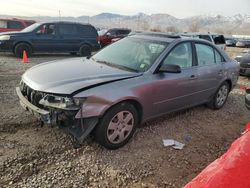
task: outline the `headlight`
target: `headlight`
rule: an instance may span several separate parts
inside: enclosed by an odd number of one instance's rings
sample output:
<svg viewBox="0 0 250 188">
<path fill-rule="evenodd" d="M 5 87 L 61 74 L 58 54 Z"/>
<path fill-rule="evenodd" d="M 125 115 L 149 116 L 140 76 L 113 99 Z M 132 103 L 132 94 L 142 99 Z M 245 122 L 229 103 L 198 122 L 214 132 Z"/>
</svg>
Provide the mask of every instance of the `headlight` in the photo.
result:
<svg viewBox="0 0 250 188">
<path fill-rule="evenodd" d="M 68 97 L 57 96 L 53 95 L 47 95 L 39 101 L 39 104 L 50 107 L 62 109 L 69 110 L 76 110 L 80 108 L 78 107 L 74 104 L 74 103 L 73 99 Z"/>
<path fill-rule="evenodd" d="M 10 36 L 8 35 L 2 35 L 4 36 L 0 36 L 0 40 L 10 40 Z"/>
</svg>

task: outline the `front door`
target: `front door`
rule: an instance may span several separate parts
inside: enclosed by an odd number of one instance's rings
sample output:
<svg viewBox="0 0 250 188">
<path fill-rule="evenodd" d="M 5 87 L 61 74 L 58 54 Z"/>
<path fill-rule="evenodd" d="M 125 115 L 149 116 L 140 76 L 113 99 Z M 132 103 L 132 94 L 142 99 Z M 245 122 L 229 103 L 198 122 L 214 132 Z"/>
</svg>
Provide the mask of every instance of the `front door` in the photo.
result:
<svg viewBox="0 0 250 188">
<path fill-rule="evenodd" d="M 193 54 L 192 50 L 192 46 L 191 42 L 186 42 L 177 45 L 169 54 L 164 60 L 162 64 L 170 64 L 179 65 L 181 68 L 181 73 L 162 73 L 160 72 L 153 75 L 155 82 L 153 90 L 154 99 L 153 103 L 154 109 L 157 109 L 157 114 L 162 114 L 173 111 L 186 108 L 193 105 L 197 103 L 196 98 L 197 93 L 199 93 L 199 89 L 197 86 L 197 72 L 194 68 Z"/>
<path fill-rule="evenodd" d="M 58 40 L 56 28 L 56 25 L 52 23 L 48 24 L 44 24 L 39 27 L 36 31 L 33 38 L 31 39 L 33 44 L 34 50 L 34 51 L 39 52 L 48 52 L 57 51 L 58 49 Z"/>
</svg>

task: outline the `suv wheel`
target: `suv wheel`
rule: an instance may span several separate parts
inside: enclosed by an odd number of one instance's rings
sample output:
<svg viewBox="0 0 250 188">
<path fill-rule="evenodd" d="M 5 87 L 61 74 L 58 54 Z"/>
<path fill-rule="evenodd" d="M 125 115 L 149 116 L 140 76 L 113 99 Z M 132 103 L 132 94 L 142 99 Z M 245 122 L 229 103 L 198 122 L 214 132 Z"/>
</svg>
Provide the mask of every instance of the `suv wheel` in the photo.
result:
<svg viewBox="0 0 250 188">
<path fill-rule="evenodd" d="M 89 45 L 83 45 L 80 47 L 79 54 L 80 52 L 80 56 L 87 56 L 91 55 L 91 49 Z"/>
<path fill-rule="evenodd" d="M 95 139 L 98 143 L 105 147 L 109 149 L 117 149 L 121 147 L 126 144 L 133 135 L 137 126 L 138 122 L 138 115 L 137 111 L 133 105 L 128 103 L 122 103 L 113 107 L 103 116 L 98 125 L 94 133 Z"/>
<path fill-rule="evenodd" d="M 210 107 L 214 109 L 219 109 L 223 107 L 227 99 L 229 92 L 229 84 L 226 82 L 224 82 L 219 88 L 216 92 L 213 98 L 208 105 Z"/>
<path fill-rule="evenodd" d="M 26 51 L 28 57 L 32 54 L 32 50 L 30 46 L 31 45 L 29 45 L 25 43 L 20 43 L 16 45 L 14 50 L 14 54 L 18 57 L 22 58 L 23 55 L 23 51 Z"/>
</svg>

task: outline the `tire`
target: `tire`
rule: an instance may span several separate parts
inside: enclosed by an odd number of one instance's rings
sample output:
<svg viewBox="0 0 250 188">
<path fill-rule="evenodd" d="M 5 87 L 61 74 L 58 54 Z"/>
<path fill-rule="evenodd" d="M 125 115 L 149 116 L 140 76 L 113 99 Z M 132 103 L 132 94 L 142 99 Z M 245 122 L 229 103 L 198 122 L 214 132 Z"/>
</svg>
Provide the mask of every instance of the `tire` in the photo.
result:
<svg viewBox="0 0 250 188">
<path fill-rule="evenodd" d="M 30 57 L 32 53 L 32 49 L 30 45 L 25 43 L 20 43 L 16 45 L 14 49 L 14 53 L 16 56 L 17 57 L 22 58 L 23 54 L 23 51 L 26 51 L 27 56 Z"/>
<path fill-rule="evenodd" d="M 227 82 L 223 82 L 218 89 L 213 97 L 213 98 L 208 104 L 209 107 L 213 109 L 219 109 L 223 107 L 226 102 L 226 101 L 228 97 L 229 91 L 229 84 Z"/>
<path fill-rule="evenodd" d="M 111 150 L 117 149 L 125 145 L 130 139 L 133 135 L 135 131 L 139 121 L 138 120 L 138 113 L 136 109 L 132 104 L 128 103 L 122 103 L 113 107 L 105 113 L 105 114 L 100 120 L 94 132 L 94 137 L 97 142 L 101 145 L 108 149 L 113 149 Z"/>
<path fill-rule="evenodd" d="M 83 45 L 81 46 L 79 51 L 80 55 L 81 56 L 85 57 L 86 56 L 90 56 L 91 54 L 91 49 L 89 45 Z"/>
</svg>

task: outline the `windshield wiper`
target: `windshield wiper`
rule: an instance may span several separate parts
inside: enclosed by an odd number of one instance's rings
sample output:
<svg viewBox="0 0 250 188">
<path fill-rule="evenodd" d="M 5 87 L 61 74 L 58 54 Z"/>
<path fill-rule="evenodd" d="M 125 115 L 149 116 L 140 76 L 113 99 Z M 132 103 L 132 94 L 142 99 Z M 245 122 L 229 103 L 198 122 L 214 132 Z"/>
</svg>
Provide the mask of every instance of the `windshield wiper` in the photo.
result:
<svg viewBox="0 0 250 188">
<path fill-rule="evenodd" d="M 118 68 L 124 70 L 131 72 L 139 72 L 136 70 L 122 65 L 116 64 L 115 64 L 105 61 L 96 59 L 94 58 L 90 58 L 96 62 L 104 64 L 109 66 Z"/>
</svg>

